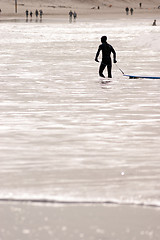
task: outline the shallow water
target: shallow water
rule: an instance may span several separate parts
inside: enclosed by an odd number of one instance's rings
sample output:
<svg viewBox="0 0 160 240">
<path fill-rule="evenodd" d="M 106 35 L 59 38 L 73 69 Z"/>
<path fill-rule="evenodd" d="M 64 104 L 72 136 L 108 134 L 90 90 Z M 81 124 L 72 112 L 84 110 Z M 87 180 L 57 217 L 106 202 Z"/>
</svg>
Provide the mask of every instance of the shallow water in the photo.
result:
<svg viewBox="0 0 160 240">
<path fill-rule="evenodd" d="M 117 20 L 99 22 L 79 22 L 73 23 L 48 21 L 40 22 L 0 22 L 1 35 L 0 42 L 0 135 L 1 139 L 0 148 L 1 163 L 0 174 L 1 178 L 0 199 L 42 199 L 64 201 L 116 202 L 121 203 L 142 204 L 160 206 L 160 194 L 159 190 L 160 174 L 160 152 L 159 148 L 160 136 L 160 80 L 144 79 L 128 79 L 113 65 L 113 80 L 103 84 L 98 76 L 98 65 L 94 60 L 100 38 L 104 34 L 108 36 L 108 42 L 113 45 L 117 53 L 118 65 L 127 74 L 134 74 L 150 76 L 160 76 L 160 63 L 159 47 L 160 27 L 150 27 L 150 19 L 144 21 L 139 24 L 139 20 L 131 20 L 126 23 L 125 18 L 117 22 Z"/>
</svg>

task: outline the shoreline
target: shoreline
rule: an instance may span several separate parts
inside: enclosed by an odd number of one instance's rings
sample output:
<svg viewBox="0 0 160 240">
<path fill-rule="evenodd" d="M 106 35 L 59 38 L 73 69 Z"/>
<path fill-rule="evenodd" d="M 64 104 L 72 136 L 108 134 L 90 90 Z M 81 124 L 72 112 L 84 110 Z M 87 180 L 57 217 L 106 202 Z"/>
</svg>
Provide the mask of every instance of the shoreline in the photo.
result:
<svg viewBox="0 0 160 240">
<path fill-rule="evenodd" d="M 112 13 L 114 14 L 104 15 L 106 14 L 94 15 L 94 14 L 89 16 L 84 14 L 85 15 L 79 15 L 75 22 L 94 22 L 101 21 L 122 20 L 126 20 L 130 21 L 135 20 L 147 20 L 145 19 L 151 20 L 151 26 L 155 18 L 157 21 L 157 26 L 160 26 L 160 15 L 159 17 L 157 12 L 157 14 L 153 13 L 141 15 L 142 14 L 136 14 L 133 16 L 127 16 L 124 14 L 120 14 Z M 69 19 L 68 15 L 64 14 L 50 15 L 44 15 L 42 19 L 34 17 L 26 19 L 25 15 L 16 15 L 10 14 L 12 15 L 4 15 L 0 17 L 0 23 L 3 22 L 27 22 L 35 22 L 37 19 L 37 23 L 38 21 L 47 22 L 58 21 L 62 22 L 63 21 L 68 22 L 69 20 Z"/>
</svg>

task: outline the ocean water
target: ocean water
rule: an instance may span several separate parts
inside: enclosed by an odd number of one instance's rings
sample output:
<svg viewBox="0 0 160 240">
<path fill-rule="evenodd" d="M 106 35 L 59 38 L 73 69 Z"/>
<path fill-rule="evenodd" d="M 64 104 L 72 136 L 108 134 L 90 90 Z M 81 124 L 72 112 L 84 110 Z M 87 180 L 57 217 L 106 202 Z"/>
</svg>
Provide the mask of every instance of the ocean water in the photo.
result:
<svg viewBox="0 0 160 240">
<path fill-rule="evenodd" d="M 8 21 L 0 21 L 0 140 L 0 200 L 23 200 L 71 202 L 110 202 L 120 204 L 136 204 L 160 206 L 160 91 L 160 80 L 146 79 L 129 79 L 123 76 L 117 67 L 113 64 L 113 77 L 110 82 L 102 83 L 98 75 L 99 64 L 94 61 L 95 55 L 100 43 L 100 38 L 103 34 L 108 36 L 108 41 L 115 49 L 117 53 L 118 66 L 127 74 L 133 74 L 151 76 L 160 76 L 160 48 L 159 44 L 160 27 L 151 27 L 152 19 L 131 19 L 107 20 L 81 21 L 70 23 L 66 20 L 60 22 L 52 20 L 46 20 L 42 22 Z"/>
</svg>

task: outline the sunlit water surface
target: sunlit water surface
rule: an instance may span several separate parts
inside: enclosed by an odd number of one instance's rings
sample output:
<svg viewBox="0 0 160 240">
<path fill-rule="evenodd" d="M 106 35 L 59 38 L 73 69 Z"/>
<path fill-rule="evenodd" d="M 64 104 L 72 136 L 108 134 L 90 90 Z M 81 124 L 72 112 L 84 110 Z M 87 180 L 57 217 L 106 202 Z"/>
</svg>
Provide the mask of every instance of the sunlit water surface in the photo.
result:
<svg viewBox="0 0 160 240">
<path fill-rule="evenodd" d="M 129 79 L 123 76 L 117 67 L 113 65 L 113 77 L 111 82 L 102 83 L 98 75 L 99 64 L 93 61 L 102 35 L 107 35 L 109 43 L 113 45 L 117 53 L 118 66 L 127 74 L 134 74 L 150 76 L 160 76 L 160 59 L 159 50 L 160 27 L 152 27 L 149 20 L 140 24 L 137 20 L 127 21 L 122 19 L 117 22 L 117 20 L 99 22 L 80 22 L 72 23 L 64 22 L 58 23 L 53 21 L 35 22 L 0 22 L 0 111 L 0 195 L 1 199 L 40 199 L 64 201 L 116 202 L 121 203 L 141 204 L 160 206 L 160 147 L 160 80 L 144 79 Z"/>
</svg>

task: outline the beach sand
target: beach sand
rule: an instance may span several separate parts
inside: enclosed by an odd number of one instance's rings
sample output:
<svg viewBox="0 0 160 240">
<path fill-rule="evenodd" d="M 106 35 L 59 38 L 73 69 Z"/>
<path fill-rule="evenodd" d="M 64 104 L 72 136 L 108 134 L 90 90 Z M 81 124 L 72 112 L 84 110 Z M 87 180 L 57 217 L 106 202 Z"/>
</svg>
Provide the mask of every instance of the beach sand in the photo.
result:
<svg viewBox="0 0 160 240">
<path fill-rule="evenodd" d="M 142 14 L 145 18 L 150 16 L 154 18 L 159 18 L 159 14 L 160 10 L 158 8 L 159 4 L 159 0 L 146 0 L 145 2 L 141 1 L 142 3 L 142 8 L 140 9 L 138 0 L 134 1 L 130 0 L 127 1 L 123 0 L 112 0 L 108 1 L 98 0 L 59 0 L 61 1 L 56 0 L 52 1 L 53 0 L 29 0 L 21 1 L 17 0 L 17 13 L 15 6 L 15 1 L 5 0 L 1 0 L 0 7 L 2 11 L 0 14 L 0 19 L 9 18 L 19 18 L 25 17 L 25 10 L 32 11 L 34 15 L 36 9 L 40 10 L 41 9 L 43 10 L 44 18 L 51 17 L 51 18 L 64 17 L 68 17 L 68 13 L 70 10 L 74 11 L 74 10 L 78 13 L 78 17 L 82 18 L 86 17 L 89 19 L 103 19 L 104 17 L 111 18 L 113 17 L 118 19 L 120 17 L 125 15 L 125 7 L 134 8 L 134 15 L 137 17 L 142 17 Z M 99 5 L 99 10 L 98 8 Z"/>
<path fill-rule="evenodd" d="M 0 204 L 0 214 L 1 218 L 0 229 L 0 239 L 7 240 L 28 240 L 32 239 L 37 240 L 65 240 L 63 239 L 72 240 L 84 239 L 88 240 L 159 240 L 160 232 L 160 227 L 159 223 L 160 219 L 160 212 L 159 208 L 154 208 L 138 206 L 134 206 L 102 205 L 83 205 L 71 204 L 67 205 L 59 204 L 41 204 L 19 203 L 4 203 L 6 202 Z"/>
</svg>

